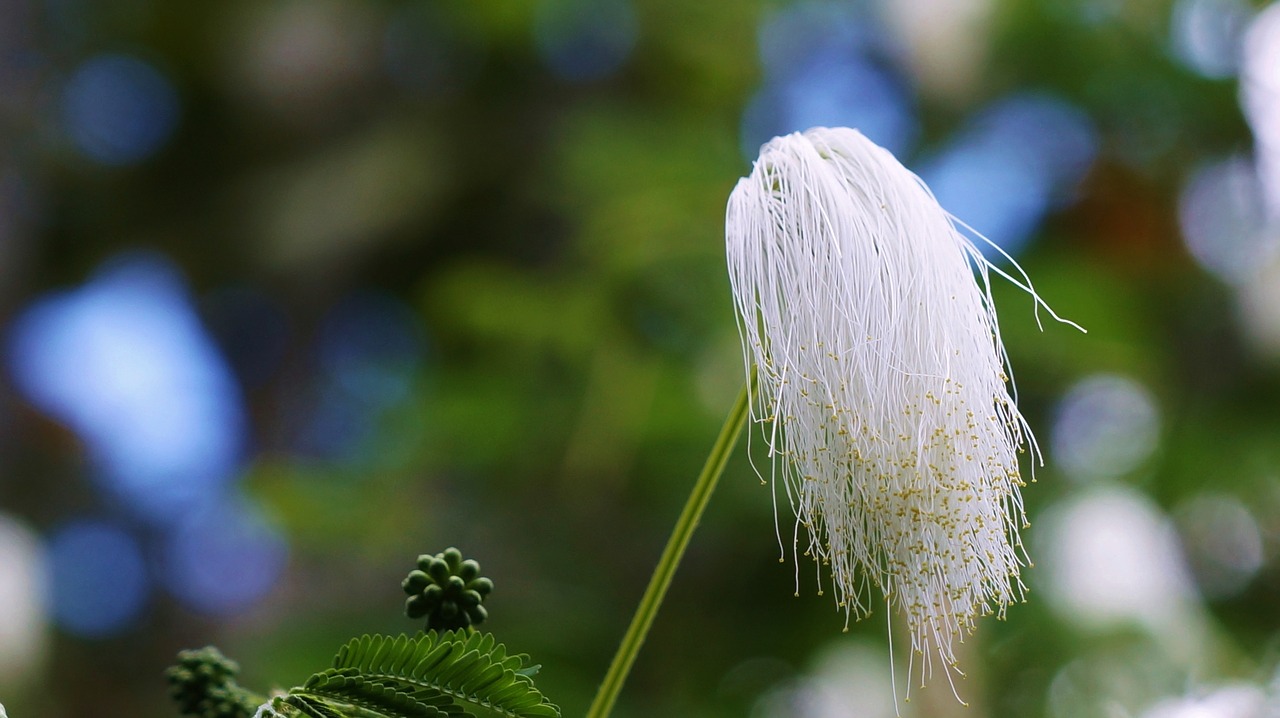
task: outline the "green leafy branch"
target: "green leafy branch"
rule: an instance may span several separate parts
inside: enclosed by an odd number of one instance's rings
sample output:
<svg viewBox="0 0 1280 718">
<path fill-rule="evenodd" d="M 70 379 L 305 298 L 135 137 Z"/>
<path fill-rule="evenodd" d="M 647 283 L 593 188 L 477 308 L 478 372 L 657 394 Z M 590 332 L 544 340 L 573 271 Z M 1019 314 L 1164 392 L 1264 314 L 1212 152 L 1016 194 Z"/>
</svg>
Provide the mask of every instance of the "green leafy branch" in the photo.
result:
<svg viewBox="0 0 1280 718">
<path fill-rule="evenodd" d="M 496 642 L 492 634 L 432 631 L 414 636 L 367 635 L 346 644 L 335 659 L 333 668 L 313 675 L 304 686 L 294 689 L 279 702 L 301 709 L 302 714 L 325 718 L 344 714 L 352 705 L 371 712 L 356 712 L 352 715 L 425 716 L 472 715 L 462 708 L 484 709 L 503 718 L 557 718 L 561 712 L 534 687 L 532 677 L 539 667 L 530 663 L 527 655 L 508 655 L 504 645 Z M 310 712 L 306 709 L 322 705 L 336 712 Z"/>
<path fill-rule="evenodd" d="M 512 654 L 489 633 L 478 633 L 473 627 L 488 615 L 479 604 L 492 589 L 492 581 L 479 575 L 479 564 L 464 560 L 455 548 L 434 556 L 424 555 L 402 585 L 409 597 L 406 607 L 411 618 L 427 618 L 428 631 L 411 636 L 367 635 L 351 640 L 338 651 L 331 668 L 315 673 L 302 685 L 267 700 L 236 685 L 234 677 L 239 668 L 213 648 L 181 652 L 179 664 L 168 671 L 172 695 L 183 714 L 203 718 L 431 718 L 461 716 L 492 716 L 500 718 L 557 718 L 562 714 L 534 685 L 533 678 L 540 668 L 526 654 Z M 457 627 L 438 631 L 443 624 Z"/>
</svg>

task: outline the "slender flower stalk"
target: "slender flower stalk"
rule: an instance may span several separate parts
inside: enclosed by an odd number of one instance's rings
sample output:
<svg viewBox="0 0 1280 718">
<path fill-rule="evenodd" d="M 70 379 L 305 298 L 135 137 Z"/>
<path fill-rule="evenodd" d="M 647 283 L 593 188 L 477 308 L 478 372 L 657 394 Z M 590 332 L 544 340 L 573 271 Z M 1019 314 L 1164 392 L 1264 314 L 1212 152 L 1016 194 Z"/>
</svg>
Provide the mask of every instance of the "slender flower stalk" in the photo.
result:
<svg viewBox="0 0 1280 718">
<path fill-rule="evenodd" d="M 892 614 L 905 617 L 922 683 L 933 671 L 933 655 L 940 657 L 949 681 L 956 668 L 953 643 L 972 631 L 979 615 L 1000 615 L 1026 592 L 1019 571 L 1028 561 L 1018 531 L 1026 527 L 1017 454 L 1027 445 L 1039 459 L 1034 438 L 1016 406 L 989 285 L 991 271 L 1013 280 L 1043 305 L 1025 277 L 1014 279 L 986 261 L 921 181 L 890 154 L 854 130 L 817 128 L 771 140 L 729 198 L 726 223 L 728 265 L 747 365 L 759 369 L 750 416 L 763 427 L 775 483 L 797 517 L 791 548 L 827 566 L 835 600 L 848 619 L 865 617 L 880 594 Z"/>
<path fill-rule="evenodd" d="M 609 715 L 632 665 L 645 639 L 678 566 L 747 420 L 750 393 L 754 385 L 751 374 L 730 412 L 676 523 L 634 616 L 588 711 L 587 718 L 604 718 Z"/>
</svg>

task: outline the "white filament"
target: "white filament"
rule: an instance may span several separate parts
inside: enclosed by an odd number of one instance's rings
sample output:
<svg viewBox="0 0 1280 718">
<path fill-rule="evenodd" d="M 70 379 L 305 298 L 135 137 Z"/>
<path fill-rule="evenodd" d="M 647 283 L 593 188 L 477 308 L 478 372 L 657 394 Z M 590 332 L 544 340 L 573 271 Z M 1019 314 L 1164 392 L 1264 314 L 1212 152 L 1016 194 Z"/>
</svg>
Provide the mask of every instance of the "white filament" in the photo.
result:
<svg viewBox="0 0 1280 718">
<path fill-rule="evenodd" d="M 803 553 L 828 566 L 837 605 L 856 620 L 870 612 L 873 589 L 906 620 L 923 681 L 932 671 L 932 655 L 941 657 L 949 679 L 956 663 L 952 643 L 974 629 L 976 617 L 1003 612 L 1026 591 L 1018 575 L 1027 558 L 1018 533 L 1025 525 L 1017 453 L 1034 440 L 1011 395 L 1005 355 L 987 280 L 992 267 L 939 205 L 925 185 L 890 154 L 852 129 L 815 128 L 767 142 L 750 175 L 740 180 L 728 201 L 726 224 L 728 266 L 748 366 L 758 369 L 758 392 L 752 397 L 751 418 L 764 426 L 776 486 L 782 486 L 797 519 L 792 552 L 800 553 L 800 526 L 808 531 Z"/>
</svg>

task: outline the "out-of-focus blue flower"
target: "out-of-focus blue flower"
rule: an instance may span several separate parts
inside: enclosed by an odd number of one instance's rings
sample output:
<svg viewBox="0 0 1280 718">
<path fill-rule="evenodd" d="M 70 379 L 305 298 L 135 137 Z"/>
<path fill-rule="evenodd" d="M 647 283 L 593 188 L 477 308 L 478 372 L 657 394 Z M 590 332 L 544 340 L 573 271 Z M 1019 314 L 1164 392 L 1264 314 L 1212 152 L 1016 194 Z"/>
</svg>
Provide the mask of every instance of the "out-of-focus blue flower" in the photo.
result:
<svg viewBox="0 0 1280 718">
<path fill-rule="evenodd" d="M 587 82 L 605 78 L 620 69 L 633 50 L 638 36 L 638 24 L 630 0 L 541 0 L 535 21 L 535 40 L 538 51 L 546 65 L 559 77 L 570 82 Z"/>
<path fill-rule="evenodd" d="M 161 547 L 160 579 L 171 594 L 195 610 L 212 614 L 231 614 L 243 609 L 261 598 L 274 586 L 286 563 L 288 548 L 285 538 L 256 508 L 242 499 L 231 498 L 209 504 L 171 531 Z"/>
<path fill-rule="evenodd" d="M 60 627 L 72 634 L 94 638 L 110 636 L 129 628 L 142 612 L 150 591 L 142 549 L 132 535 L 115 524 L 97 520 L 75 520 L 55 529 L 49 540 L 49 559 L 51 567 L 50 599 L 54 618 Z"/>
<path fill-rule="evenodd" d="M 426 339 L 418 317 L 407 305 L 385 294 L 363 293 L 347 298 L 336 306 L 326 318 L 317 337 L 316 356 L 318 370 L 313 384 L 297 408 L 299 422 L 295 448 L 306 454 L 334 459 L 350 460 L 359 456 L 384 412 L 409 399 L 425 358 Z"/>
<path fill-rule="evenodd" d="M 62 92 L 62 117 L 65 129 L 79 150 L 92 159 L 110 165 L 130 165 L 146 159 L 163 146 L 177 126 L 180 106 L 177 93 L 168 79 L 152 65 L 134 56 L 118 54 L 105 54 L 91 58 L 78 67 L 70 77 Z"/>
<path fill-rule="evenodd" d="M 239 391 L 227 367 L 196 316 L 181 277 L 167 261 L 155 255 L 129 255 L 106 266 L 82 288 L 44 295 L 19 315 L 11 331 L 10 367 L 18 387 L 32 403 L 69 427 L 81 438 L 92 460 L 95 476 L 109 494 L 138 516 L 161 523 L 174 520 L 220 493 L 238 470 L 247 429 Z"/>
<path fill-rule="evenodd" d="M 883 36 L 875 20 L 844 4 L 809 2 L 789 6 L 774 13 L 761 26 L 759 44 L 766 81 L 744 112 L 741 131 L 743 155 L 754 158 L 761 144 L 772 137 L 816 127 L 853 126 L 870 139 L 900 156 L 910 149 L 918 130 L 908 86 L 886 60 L 890 53 L 879 38 Z"/>
<path fill-rule="evenodd" d="M 1002 99 L 978 114 L 945 149 L 924 164 L 920 173 L 944 208 L 1008 253 L 1015 254 L 1028 241 L 1048 211 L 1069 201 L 1093 162 L 1098 147 L 1093 124 L 1082 111 L 1054 96 L 1043 94 L 1021 94 Z M 988 258 L 994 259 L 1000 254 L 978 241 Z"/>
</svg>

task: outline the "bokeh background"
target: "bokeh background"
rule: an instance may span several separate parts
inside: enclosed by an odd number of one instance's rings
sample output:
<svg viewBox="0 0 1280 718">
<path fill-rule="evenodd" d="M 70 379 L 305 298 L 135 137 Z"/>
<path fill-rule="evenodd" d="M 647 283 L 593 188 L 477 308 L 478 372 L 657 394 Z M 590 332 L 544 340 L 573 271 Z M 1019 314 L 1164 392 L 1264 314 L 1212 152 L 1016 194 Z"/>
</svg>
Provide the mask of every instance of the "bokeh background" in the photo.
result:
<svg viewBox="0 0 1280 718">
<path fill-rule="evenodd" d="M 965 643 L 960 709 L 943 677 L 899 707 L 903 716 L 1238 718 L 1280 715 L 1280 158 L 1280 5 L 1242 0 L 947 0 L 690 2 L 686 0 L 291 0 L 214 2 L 3 0 L 0 14 L 0 698 L 13 718 L 172 717 L 161 673 L 179 649 L 215 643 L 242 664 L 244 684 L 259 690 L 300 683 L 353 634 L 410 631 L 398 583 L 417 555 L 457 545 L 496 581 L 488 629 L 545 665 L 539 685 L 572 716 L 583 713 L 743 376 L 722 253 L 724 199 L 770 136 L 821 124 L 857 126 L 923 176 L 946 207 L 1019 259 L 1053 307 L 1090 330 L 1037 324 L 1032 301 L 1006 284 L 996 291 L 1022 403 L 1048 459 L 1027 491 L 1030 599 Z M 622 697 L 616 716 L 894 716 L 894 692 L 884 611 L 842 633 L 843 617 L 815 588 L 814 567 L 780 564 L 769 488 L 754 473 L 744 444 L 731 463 Z M 898 645 L 896 691 L 905 692 L 905 651 Z"/>
</svg>

